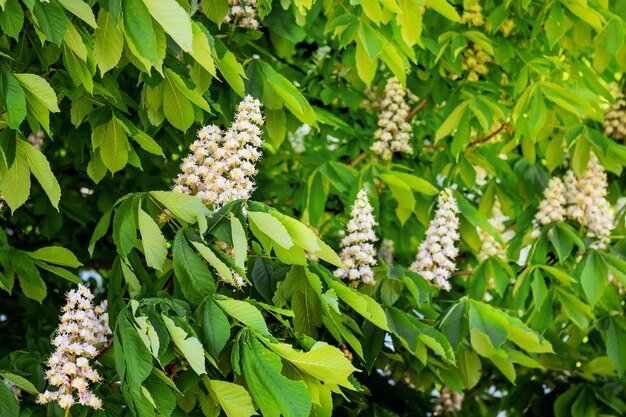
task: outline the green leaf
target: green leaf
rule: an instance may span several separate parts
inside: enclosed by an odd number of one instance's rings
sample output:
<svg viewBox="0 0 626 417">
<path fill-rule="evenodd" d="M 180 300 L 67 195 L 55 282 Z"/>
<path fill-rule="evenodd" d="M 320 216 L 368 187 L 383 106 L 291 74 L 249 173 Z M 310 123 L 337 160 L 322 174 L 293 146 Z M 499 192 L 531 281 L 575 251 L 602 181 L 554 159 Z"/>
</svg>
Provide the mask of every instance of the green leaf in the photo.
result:
<svg viewBox="0 0 626 417">
<path fill-rule="evenodd" d="M 402 38 L 409 47 L 412 47 L 416 44 L 421 44 L 421 36 L 423 24 L 422 23 L 422 14 L 420 2 L 416 0 L 400 0 L 399 4 L 400 4 L 401 13 L 398 14 L 397 19 L 398 24 L 401 28 Z"/>
<path fill-rule="evenodd" d="M 116 367 L 121 378 L 128 382 L 131 390 L 137 395 L 139 395 L 141 385 L 151 373 L 153 368 L 152 357 L 150 352 L 143 342 L 137 331 L 127 317 L 126 313 L 122 313 L 118 316 L 114 343 Z"/>
<path fill-rule="evenodd" d="M 161 147 L 151 136 L 142 131 L 139 131 L 131 137 L 135 140 L 140 146 L 144 150 L 155 155 L 161 156 L 165 156 Z"/>
<path fill-rule="evenodd" d="M 312 406 L 311 398 L 303 381 L 290 380 L 281 374 L 282 364 L 278 355 L 263 347 L 259 341 L 249 333 L 245 338 L 245 343 L 241 344 L 243 372 L 247 385 L 263 416 L 268 417 L 308 417 Z"/>
<path fill-rule="evenodd" d="M 95 39 L 93 50 L 93 55 L 102 76 L 110 70 L 116 67 L 121 57 L 123 49 L 123 35 L 119 28 L 112 22 L 109 14 L 106 10 L 102 8 L 99 13 L 98 20 L 98 28 L 94 31 Z"/>
<path fill-rule="evenodd" d="M 54 266 L 42 261 L 38 260 L 34 260 L 34 262 L 38 267 L 46 270 L 67 280 L 75 284 L 79 284 L 83 281 L 79 277 L 65 269 L 60 267 Z"/>
<path fill-rule="evenodd" d="M 134 46 L 133 51 L 137 51 L 145 59 L 154 64 L 156 64 L 160 61 L 157 52 L 157 39 L 155 31 L 152 25 L 152 18 L 142 0 L 125 0 L 122 2 L 123 12 L 123 19 L 125 39 Z"/>
<path fill-rule="evenodd" d="M 18 401 L 12 391 L 4 383 L 0 383 L 0 414 L 4 417 L 18 417 L 20 413 L 20 407 Z"/>
<path fill-rule="evenodd" d="M 118 171 L 125 167 L 128 161 L 128 152 L 129 144 L 126 132 L 114 116 L 106 125 L 105 136 L 104 140 L 100 148 L 100 155 L 105 166 L 113 173 Z"/>
<path fill-rule="evenodd" d="M 228 341 L 230 337 L 230 325 L 226 316 L 220 308 L 209 298 L 204 308 L 202 318 L 202 334 L 204 346 L 205 348 L 212 357 L 217 360 L 220 354 Z"/>
<path fill-rule="evenodd" d="M 200 107 L 205 111 L 210 112 L 210 106 L 202 96 L 201 94 L 196 91 L 192 90 L 187 87 L 185 83 L 180 76 L 168 68 L 165 69 L 165 74 L 167 82 L 169 82 L 171 86 L 179 91 L 193 103 Z"/>
<path fill-rule="evenodd" d="M 173 247 L 173 262 L 175 275 L 183 293 L 188 300 L 192 302 L 198 302 L 207 295 L 212 294 L 215 290 L 215 286 L 212 275 L 207 267 L 196 253 L 191 248 L 185 239 L 183 229 L 179 229 L 175 237 Z"/>
<path fill-rule="evenodd" d="M 58 182 L 51 169 L 48 161 L 44 155 L 37 148 L 26 142 L 20 141 L 19 146 L 23 148 L 31 172 L 38 181 L 46 193 L 51 203 L 57 210 L 61 195 L 61 190 Z"/>
<path fill-rule="evenodd" d="M 205 386 L 215 401 L 219 403 L 227 417 L 249 417 L 256 414 L 250 395 L 241 385 L 224 381 L 204 379 Z"/>
<path fill-rule="evenodd" d="M 260 311 L 248 302 L 225 297 L 215 298 L 215 301 L 226 313 L 245 325 L 246 326 L 256 331 L 265 336 L 269 336 L 269 331 L 266 323 Z"/>
<path fill-rule="evenodd" d="M 573 404 L 571 409 L 572 413 L 572 417 L 595 417 L 598 413 L 596 402 L 594 396 L 592 392 L 589 388 L 585 387 L 579 394 Z"/>
<path fill-rule="evenodd" d="M 570 293 L 563 290 L 557 289 L 557 296 L 561 303 L 562 308 L 567 317 L 577 326 L 582 330 L 586 330 L 589 325 L 589 319 L 593 319 L 593 313 L 589 305 L 581 301 Z"/>
<path fill-rule="evenodd" d="M 212 21 L 218 25 L 222 25 L 221 24 L 228 13 L 229 7 L 228 0 L 201 0 L 201 2 L 204 14 Z"/>
<path fill-rule="evenodd" d="M 104 236 L 109 228 L 111 215 L 113 211 L 113 207 L 111 207 L 103 214 L 95 228 L 89 243 L 88 248 L 89 255 L 92 257 L 96 242 Z"/>
<path fill-rule="evenodd" d="M 365 46 L 360 38 L 356 40 L 356 55 L 355 53 L 357 73 L 361 79 L 366 85 L 370 85 L 374 78 L 378 65 L 378 59 L 370 60 L 369 57 L 366 46 Z"/>
<path fill-rule="evenodd" d="M 4 4 L 3 9 L 0 13 L 0 26 L 5 33 L 16 40 L 18 40 L 24 21 L 24 13 L 18 1 L 16 0 L 7 0 Z"/>
<path fill-rule="evenodd" d="M 178 45 L 185 51 L 192 51 L 192 30 L 190 18 L 182 7 L 174 0 L 143 0 L 143 1 L 152 17 L 161 25 L 166 33 L 171 36 Z"/>
<path fill-rule="evenodd" d="M 160 229 L 152 217 L 139 207 L 138 214 L 138 224 L 147 265 L 160 271 L 163 270 L 163 265 L 166 259 L 168 251 L 167 248 L 167 243 Z"/>
<path fill-rule="evenodd" d="M 197 23 L 192 21 L 193 49 L 189 52 L 196 61 L 210 74 L 214 77 L 216 77 L 215 63 L 213 59 L 211 50 L 207 36 L 205 34 Z M 214 4 L 214 1 L 210 2 Z"/>
<path fill-rule="evenodd" d="M 268 343 L 267 346 L 276 353 L 302 371 L 325 383 L 336 384 L 352 390 L 354 385 L 347 379 L 358 369 L 353 366 L 339 349 L 322 342 L 316 342 L 308 352 L 299 351 L 294 349 L 290 345 L 283 343 Z"/>
<path fill-rule="evenodd" d="M 435 137 L 435 142 L 437 142 L 443 138 L 451 134 L 459 125 L 463 116 L 469 112 L 468 105 L 469 107 L 469 101 L 464 101 L 452 111 L 446 119 L 440 126 L 437 130 Z"/>
<path fill-rule="evenodd" d="M 46 296 L 47 292 L 46 286 L 40 275 L 34 263 L 26 253 L 21 251 L 14 251 L 12 254 L 12 263 L 18 275 L 20 286 L 24 294 L 28 297 L 41 303 Z"/>
<path fill-rule="evenodd" d="M 198 374 L 206 374 L 205 364 L 204 351 L 201 344 L 197 338 L 190 336 L 181 328 L 175 325 L 174 321 L 165 315 L 160 316 L 163 320 L 172 340 L 181 351 L 193 370 Z"/>
<path fill-rule="evenodd" d="M 55 92 L 45 80 L 39 76 L 34 74 L 19 73 L 14 75 L 25 90 L 28 93 L 47 108 L 50 112 L 59 112 L 60 110 L 57 104 L 57 100 Z"/>
<path fill-rule="evenodd" d="M 236 285 L 230 268 L 220 259 L 215 254 L 210 248 L 201 243 L 197 242 L 192 242 L 193 245 L 202 257 L 209 262 L 209 263 L 219 274 L 221 279 L 232 284 L 232 285 Z"/>
<path fill-rule="evenodd" d="M 321 282 L 318 276 L 314 274 L 302 267 L 294 266 L 287 275 L 286 282 L 289 278 L 293 277 L 291 306 L 294 313 L 294 317 L 293 321 L 295 329 L 299 332 L 312 337 L 317 337 L 318 328 L 323 319 L 321 300 L 320 298 L 322 289 Z"/>
<path fill-rule="evenodd" d="M 215 45 L 214 56 L 218 69 L 227 82 L 240 97 L 244 97 L 245 93 L 245 88 L 243 78 L 245 78 L 245 71 L 242 65 L 237 60 L 233 53 L 229 51 L 223 43 L 217 39 L 215 39 Z"/>
<path fill-rule="evenodd" d="M 612 318 L 609 322 L 608 328 L 606 332 L 606 348 L 607 354 L 617 373 L 620 378 L 623 376 L 626 371 L 626 357 L 623 352 L 626 352 L 626 330 L 620 322 Z"/>
<path fill-rule="evenodd" d="M 269 214 L 262 212 L 249 211 L 248 214 L 249 221 L 253 223 L 258 229 L 279 245 L 287 249 L 291 248 L 294 244 L 287 230 L 279 220 Z"/>
<path fill-rule="evenodd" d="M 68 20 L 63 10 L 56 0 L 52 0 L 48 2 L 34 2 L 32 9 L 33 19 L 39 31 L 44 34 L 46 39 L 60 47 L 60 45 L 66 31 Z"/>
<path fill-rule="evenodd" d="M 460 19 L 460 17 L 456 11 L 453 6 L 452 6 L 445 0 L 426 0 L 425 4 L 433 9 L 448 19 L 454 22 L 458 22 Z"/>
<path fill-rule="evenodd" d="M 73 268 L 77 268 L 83 265 L 70 250 L 59 246 L 47 246 L 39 249 L 33 252 L 27 252 L 31 258 L 36 259 L 57 265 L 66 266 Z"/>
<path fill-rule="evenodd" d="M 21 376 L 8 372 L 0 371 L 0 376 L 4 378 L 12 383 L 19 388 L 28 393 L 35 396 L 38 392 L 37 388 L 29 381 Z"/>
<path fill-rule="evenodd" d="M 424 344 L 451 363 L 455 363 L 455 356 L 451 346 L 445 336 L 438 331 L 423 323 L 415 316 L 393 307 L 387 307 L 386 312 L 387 320 L 392 333 L 399 338 L 402 343 L 409 351 L 415 355 L 418 353 L 418 343 Z"/>
<path fill-rule="evenodd" d="M 294 85 L 292 82 L 277 72 L 271 65 L 259 60 L 258 63 L 264 74 L 269 88 L 270 88 L 284 101 L 286 106 L 302 123 L 306 123 L 312 126 L 316 126 L 316 117 L 315 112 L 306 99 Z"/>
<path fill-rule="evenodd" d="M 24 92 L 17 80 L 10 72 L 3 68 L 2 73 L 2 90 L 4 94 L 3 100 L 4 106 L 7 112 L 7 124 L 13 129 L 18 129 L 21 123 L 26 116 L 26 100 Z"/>
<path fill-rule="evenodd" d="M 239 219 L 236 216 L 232 215 L 230 217 L 231 233 L 232 241 L 235 254 L 234 255 L 235 265 L 245 271 L 245 262 L 247 258 L 247 241 L 244 228 Z"/>
<path fill-rule="evenodd" d="M 120 205 L 115 214 L 113 224 L 113 239 L 117 247 L 117 251 L 122 257 L 126 257 L 134 246 L 137 236 L 136 230 L 137 228 L 135 213 L 133 209 L 133 198 L 129 198 Z"/>
<path fill-rule="evenodd" d="M 163 83 L 163 110 L 166 118 L 173 126 L 182 131 L 186 132 L 192 124 L 194 120 L 194 110 L 191 102 L 175 85 L 171 77 L 166 77 Z"/>
<path fill-rule="evenodd" d="M 443 334 L 445 334 L 453 348 L 457 350 L 469 333 L 468 306 L 467 300 L 463 298 L 457 303 L 451 307 L 441 321 L 440 328 Z"/>
<path fill-rule="evenodd" d="M 200 232 L 204 233 L 207 227 L 206 218 L 210 211 L 199 199 L 194 196 L 180 193 L 161 191 L 151 191 L 148 195 L 153 197 L 174 215 L 179 219 L 187 223 L 192 224 L 196 222 L 200 225 Z"/>
<path fill-rule="evenodd" d="M 82 20 L 93 28 L 98 28 L 93 12 L 90 6 L 82 0 L 58 0 L 64 8 Z"/>
<path fill-rule="evenodd" d="M 6 202 L 13 212 L 27 201 L 30 191 L 31 184 L 30 179 L 30 171 L 26 155 L 25 147 L 20 145 L 16 149 L 16 154 L 13 163 L 6 172 L 0 179 L 0 191 Z"/>
<path fill-rule="evenodd" d="M 581 276 L 581 284 L 584 292 L 592 307 L 598 302 L 605 290 L 608 284 L 607 273 L 607 267 L 602 257 L 592 250 L 589 254 L 585 261 Z"/>
<path fill-rule="evenodd" d="M 390 331 L 387 322 L 387 318 L 383 309 L 374 299 L 347 286 L 342 282 L 334 278 L 324 275 L 327 285 L 336 292 L 337 296 L 352 308 L 359 314 L 383 330 Z"/>
</svg>

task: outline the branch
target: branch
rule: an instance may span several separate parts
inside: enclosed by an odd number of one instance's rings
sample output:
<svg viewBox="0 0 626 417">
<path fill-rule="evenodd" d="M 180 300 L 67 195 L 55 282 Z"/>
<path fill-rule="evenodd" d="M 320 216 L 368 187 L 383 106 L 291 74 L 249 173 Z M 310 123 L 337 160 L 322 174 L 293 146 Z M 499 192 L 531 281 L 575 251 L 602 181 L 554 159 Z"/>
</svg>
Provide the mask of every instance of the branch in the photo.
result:
<svg viewBox="0 0 626 417">
<path fill-rule="evenodd" d="M 105 342 L 105 343 L 100 349 L 94 358 L 95 361 L 97 359 L 109 349 L 112 347 L 114 340 L 113 338 L 109 339 Z"/>
<path fill-rule="evenodd" d="M 470 143 L 467 148 L 472 147 L 481 144 L 489 140 L 505 129 L 507 125 L 506 124 L 502 124 L 498 129 L 491 133 L 480 139 Z"/>
<path fill-rule="evenodd" d="M 421 110 L 426 107 L 427 102 L 427 98 L 424 98 L 409 112 L 405 119 L 405 120 L 409 120 L 414 116 Z"/>
<path fill-rule="evenodd" d="M 369 154 L 364 151 L 348 165 L 352 166 L 350 167 L 354 167 L 357 165 L 367 157 L 368 155 Z"/>
</svg>

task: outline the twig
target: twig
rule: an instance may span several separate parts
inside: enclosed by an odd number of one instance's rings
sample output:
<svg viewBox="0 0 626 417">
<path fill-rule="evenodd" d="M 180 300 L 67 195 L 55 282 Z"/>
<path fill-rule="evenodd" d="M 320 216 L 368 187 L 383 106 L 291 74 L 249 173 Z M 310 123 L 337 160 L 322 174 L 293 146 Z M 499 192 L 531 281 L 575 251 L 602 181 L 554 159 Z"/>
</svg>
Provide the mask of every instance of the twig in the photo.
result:
<svg viewBox="0 0 626 417">
<path fill-rule="evenodd" d="M 424 98 L 409 112 L 405 119 L 405 120 L 409 120 L 425 107 L 427 103 L 427 98 Z"/>
<path fill-rule="evenodd" d="M 109 339 L 105 342 L 105 343 L 100 349 L 97 353 L 94 359 L 97 359 L 109 349 L 112 347 L 114 340 L 113 338 Z"/>
<path fill-rule="evenodd" d="M 454 274 L 452 275 L 457 276 L 469 276 L 474 274 L 474 272 L 472 271 L 456 271 L 452 273 Z"/>
<path fill-rule="evenodd" d="M 445 144 L 424 144 L 419 146 L 421 147 L 419 148 L 425 149 L 429 149 L 444 148 L 448 145 Z"/>
<path fill-rule="evenodd" d="M 498 129 L 491 133 L 480 139 L 470 143 L 468 146 L 469 147 L 475 146 L 483 143 L 489 140 L 505 129 L 507 125 L 506 124 L 502 124 Z"/>
<path fill-rule="evenodd" d="M 367 157 L 369 155 L 365 152 L 363 152 L 349 164 L 351 167 L 355 167 L 357 165 Z"/>
</svg>

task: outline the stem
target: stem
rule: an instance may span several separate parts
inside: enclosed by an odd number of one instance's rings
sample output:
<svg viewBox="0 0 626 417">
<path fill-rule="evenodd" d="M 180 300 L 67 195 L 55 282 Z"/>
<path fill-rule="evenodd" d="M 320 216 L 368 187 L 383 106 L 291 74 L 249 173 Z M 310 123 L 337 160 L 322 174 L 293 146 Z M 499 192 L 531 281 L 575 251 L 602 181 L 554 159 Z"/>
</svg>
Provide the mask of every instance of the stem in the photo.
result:
<svg viewBox="0 0 626 417">
<path fill-rule="evenodd" d="M 68 406 L 65 410 L 65 416 L 63 417 L 69 417 L 70 410 L 71 406 Z"/>
</svg>

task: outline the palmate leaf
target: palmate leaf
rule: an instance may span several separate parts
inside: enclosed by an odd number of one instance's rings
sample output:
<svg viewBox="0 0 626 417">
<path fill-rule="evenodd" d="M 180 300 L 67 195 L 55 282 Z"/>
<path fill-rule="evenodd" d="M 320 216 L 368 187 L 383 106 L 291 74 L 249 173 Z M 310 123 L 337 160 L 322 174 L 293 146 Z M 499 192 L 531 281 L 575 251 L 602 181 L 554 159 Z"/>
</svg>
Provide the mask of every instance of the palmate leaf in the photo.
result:
<svg viewBox="0 0 626 417">
<path fill-rule="evenodd" d="M 198 374 L 205 374 L 206 372 L 205 366 L 204 351 L 200 342 L 196 337 L 190 336 L 181 328 L 175 325 L 174 321 L 163 314 L 162 318 L 169 333 L 174 343 L 183 354 L 185 358 L 189 363 L 192 369 Z"/>
<path fill-rule="evenodd" d="M 253 397 L 263 416 L 272 417 L 308 417 L 312 406 L 311 398 L 304 382 L 290 380 L 281 374 L 282 364 L 279 356 L 266 348 L 250 333 L 244 333 L 240 345 L 243 375 Z"/>
<path fill-rule="evenodd" d="M 256 414 L 251 398 L 248 392 L 240 385 L 224 381 L 216 380 L 211 380 L 205 377 L 203 381 L 207 389 L 215 401 L 219 403 L 227 417 L 249 417 Z"/>
</svg>

